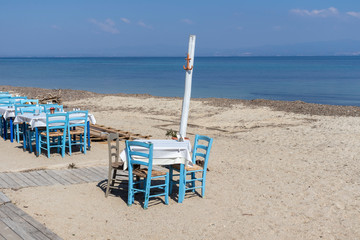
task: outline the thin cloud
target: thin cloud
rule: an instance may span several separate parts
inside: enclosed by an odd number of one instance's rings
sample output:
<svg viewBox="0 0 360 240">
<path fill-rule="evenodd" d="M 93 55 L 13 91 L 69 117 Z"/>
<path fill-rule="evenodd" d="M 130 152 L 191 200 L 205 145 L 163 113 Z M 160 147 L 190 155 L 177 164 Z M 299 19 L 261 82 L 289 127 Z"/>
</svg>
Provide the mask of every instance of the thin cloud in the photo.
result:
<svg viewBox="0 0 360 240">
<path fill-rule="evenodd" d="M 194 23 L 189 19 L 182 19 L 181 22 L 185 23 L 190 25 Z"/>
<path fill-rule="evenodd" d="M 120 31 L 116 28 L 115 23 L 114 21 L 110 19 L 106 19 L 105 22 L 101 22 L 96 20 L 97 19 L 90 19 L 89 21 L 99 28 L 101 30 L 105 32 L 111 33 L 114 34 L 118 34 L 119 32 Z"/>
<path fill-rule="evenodd" d="M 129 19 L 125 18 L 121 18 L 121 21 L 128 24 L 131 22 Z"/>
<path fill-rule="evenodd" d="M 304 16 L 319 17 L 324 17 L 337 16 L 339 13 L 337 9 L 333 7 L 329 7 L 331 8 L 316 10 L 315 8 L 315 10 L 297 9 L 291 9 L 290 12 L 296 15 Z"/>
<path fill-rule="evenodd" d="M 145 28 L 152 29 L 152 26 L 146 24 L 142 21 L 138 21 L 138 25 Z"/>
<path fill-rule="evenodd" d="M 356 18 L 360 18 L 360 12 L 347 12 L 346 14 Z"/>
</svg>

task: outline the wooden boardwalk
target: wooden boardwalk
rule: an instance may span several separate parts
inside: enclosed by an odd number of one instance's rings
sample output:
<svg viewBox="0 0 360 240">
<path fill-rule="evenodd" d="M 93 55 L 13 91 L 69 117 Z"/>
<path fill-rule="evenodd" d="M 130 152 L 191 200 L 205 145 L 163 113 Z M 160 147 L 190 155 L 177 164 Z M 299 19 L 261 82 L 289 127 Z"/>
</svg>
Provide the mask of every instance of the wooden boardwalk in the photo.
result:
<svg viewBox="0 0 360 240">
<path fill-rule="evenodd" d="M 0 173 L 0 190 L 8 188 L 17 189 L 28 187 L 79 184 L 107 180 L 108 167 L 86 167 L 88 168 L 52 170 L 42 170 L 26 172 Z M 0 191 L 0 240 L 18 240 L 25 239 L 23 240 L 39 239 L 37 240 L 61 239 L 61 238 L 13 204 L 7 196 Z M 126 175 L 125 171 L 122 175 Z"/>
</svg>

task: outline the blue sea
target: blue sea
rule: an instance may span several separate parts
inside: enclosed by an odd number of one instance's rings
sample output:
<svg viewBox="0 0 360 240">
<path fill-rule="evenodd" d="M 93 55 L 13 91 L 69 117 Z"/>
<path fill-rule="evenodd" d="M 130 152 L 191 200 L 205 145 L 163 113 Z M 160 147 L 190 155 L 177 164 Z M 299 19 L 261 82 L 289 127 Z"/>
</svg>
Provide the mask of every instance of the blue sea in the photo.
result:
<svg viewBox="0 0 360 240">
<path fill-rule="evenodd" d="M 220 98 L 246 99 L 297 100 L 305 102 L 338 105 L 351 105 L 360 106 L 360 57 L 342 57 L 195 57 L 192 87 L 192 97 L 199 98 L 215 97 Z M 119 58 L 0 58 L 0 85 L 24 86 L 56 89 L 60 88 L 86 90 L 101 93 L 145 93 L 158 96 L 183 97 L 184 87 L 185 72 L 182 67 L 185 63 L 184 57 L 121 57 Z"/>
</svg>

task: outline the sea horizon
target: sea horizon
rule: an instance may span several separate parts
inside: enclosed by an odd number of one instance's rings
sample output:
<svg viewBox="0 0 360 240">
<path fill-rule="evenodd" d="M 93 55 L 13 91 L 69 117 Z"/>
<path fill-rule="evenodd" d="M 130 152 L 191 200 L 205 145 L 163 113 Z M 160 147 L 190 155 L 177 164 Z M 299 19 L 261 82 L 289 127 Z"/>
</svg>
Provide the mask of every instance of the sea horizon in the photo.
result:
<svg viewBox="0 0 360 240">
<path fill-rule="evenodd" d="M 356 90 L 360 88 L 360 56 L 227 56 L 195 56 L 192 89 L 192 98 L 205 98 L 254 99 L 260 99 L 294 101 L 298 100 L 310 103 L 315 103 L 335 105 L 347 105 L 360 106 L 360 97 Z M 37 87 L 55 89 L 68 89 L 83 90 L 101 93 L 149 94 L 154 96 L 167 97 L 183 97 L 185 72 L 182 67 L 185 63 L 185 56 L 159 57 L 108 57 L 0 57 L 0 84 L 24 87 Z"/>
</svg>

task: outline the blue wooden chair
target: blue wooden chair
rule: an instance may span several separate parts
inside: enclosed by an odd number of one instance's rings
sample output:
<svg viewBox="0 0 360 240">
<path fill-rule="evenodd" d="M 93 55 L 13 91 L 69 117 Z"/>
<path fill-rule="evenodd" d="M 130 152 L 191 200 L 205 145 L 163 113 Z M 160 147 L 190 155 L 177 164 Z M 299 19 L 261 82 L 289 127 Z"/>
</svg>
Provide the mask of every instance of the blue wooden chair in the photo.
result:
<svg viewBox="0 0 360 240">
<path fill-rule="evenodd" d="M 41 104 L 39 105 L 43 108 L 43 112 L 48 113 L 50 113 L 50 108 L 54 107 L 55 108 L 55 112 L 63 112 L 63 107 L 62 105 L 54 104 Z"/>
<path fill-rule="evenodd" d="M 10 98 L 0 98 L 0 107 L 5 107 L 14 106 L 15 102 L 16 101 Z M 3 128 L 5 128 L 5 126 L 3 126 L 6 122 L 2 115 L 0 113 L 0 134 L 2 137 L 3 133 Z"/>
<path fill-rule="evenodd" d="M 24 124 L 16 124 L 14 128 L 14 133 L 16 141 L 19 143 L 20 139 L 20 137 L 23 137 L 24 131 Z M 23 104 L 16 104 L 14 105 L 15 109 L 15 117 L 19 114 L 21 114 L 21 108 L 32 106 L 33 105 Z"/>
<path fill-rule="evenodd" d="M 68 119 L 68 113 L 56 113 L 52 114 L 46 114 L 46 130 L 40 133 L 38 137 L 37 151 L 39 156 L 41 153 L 41 149 L 47 150 L 47 157 L 50 158 L 50 152 L 51 148 L 57 148 L 59 153 L 61 148 L 61 154 L 63 158 L 65 155 L 65 146 L 67 129 Z"/>
<path fill-rule="evenodd" d="M 172 188 L 174 183 L 178 183 L 179 185 L 178 202 L 181 203 L 184 199 L 186 191 L 190 191 L 195 192 L 195 189 L 201 189 L 201 196 L 204 197 L 205 193 L 206 176 L 207 168 L 211 147 L 213 142 L 212 138 L 206 136 L 196 135 L 195 140 L 193 151 L 192 160 L 193 166 L 186 166 L 178 164 L 170 166 L 170 193 L 172 192 Z M 172 177 L 176 174 L 173 174 L 173 170 L 177 170 L 181 173 L 176 175 L 181 176 L 180 177 L 179 181 L 174 181 Z M 201 182 L 200 186 L 196 186 L 196 182 Z M 201 174 L 201 177 L 196 177 L 196 174 Z M 192 179 L 186 179 L 190 175 Z"/>
<path fill-rule="evenodd" d="M 2 93 L 4 94 L 0 94 L 0 99 L 2 99 L 11 98 L 12 96 L 13 95 L 6 93 Z"/>
<path fill-rule="evenodd" d="M 153 146 L 151 143 L 147 143 L 134 141 L 126 141 L 126 148 L 128 164 L 128 173 L 129 177 L 128 188 L 128 206 L 131 206 L 134 201 L 134 195 L 137 193 L 144 193 L 145 198 L 143 208 L 147 210 L 149 199 L 154 197 L 165 196 L 165 204 L 169 204 L 168 198 L 169 184 L 169 176 L 167 172 L 156 171 L 152 169 L 153 159 Z M 165 178 L 165 184 L 152 185 L 152 180 L 161 178 Z M 152 189 L 164 190 L 162 193 L 157 193 L 151 194 Z M 134 165 L 146 166 L 147 168 L 134 167 Z M 133 181 L 135 176 L 138 181 Z"/>
<path fill-rule="evenodd" d="M 20 102 L 20 104 L 26 104 L 33 105 L 37 105 L 39 104 L 39 100 L 37 99 L 21 99 Z"/>
<path fill-rule="evenodd" d="M 23 128 L 22 130 L 24 135 L 23 136 L 23 149 L 29 149 L 30 153 L 32 152 L 32 142 L 36 140 L 35 131 L 33 131 L 25 124 L 23 124 Z M 31 104 L 30 107 L 24 107 L 20 108 L 20 112 L 21 114 L 28 113 L 34 113 L 32 114 L 39 113 L 39 114 L 42 112 L 42 108 L 39 106 L 33 106 Z M 30 106 L 29 105 L 25 105 L 28 106 Z"/>
<path fill-rule="evenodd" d="M 87 129 L 88 111 L 72 111 L 67 113 L 68 115 L 68 131 L 67 146 L 65 146 L 69 148 L 69 155 L 73 154 L 72 153 L 72 146 L 74 145 L 78 145 L 80 146 L 80 150 L 85 154 L 86 154 L 87 142 Z M 79 136 L 78 140 L 77 136 Z"/>
</svg>

